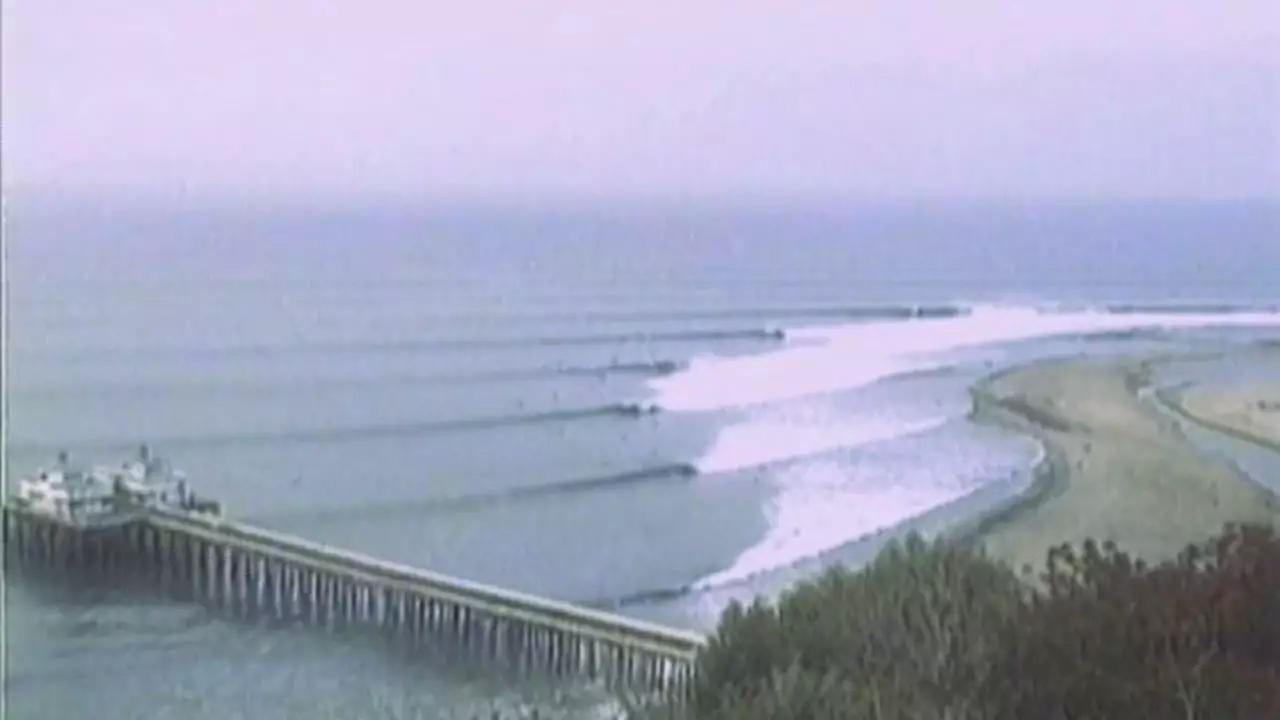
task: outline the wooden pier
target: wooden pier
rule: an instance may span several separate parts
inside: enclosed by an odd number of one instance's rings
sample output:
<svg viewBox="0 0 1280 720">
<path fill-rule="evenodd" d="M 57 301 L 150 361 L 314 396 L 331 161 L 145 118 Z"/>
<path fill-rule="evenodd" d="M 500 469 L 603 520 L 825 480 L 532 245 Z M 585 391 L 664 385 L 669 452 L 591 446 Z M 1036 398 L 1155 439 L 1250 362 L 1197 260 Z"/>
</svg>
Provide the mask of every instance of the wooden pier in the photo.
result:
<svg viewBox="0 0 1280 720">
<path fill-rule="evenodd" d="M 74 573 L 77 568 L 129 568 L 166 593 L 177 593 L 230 616 L 304 622 L 318 626 L 366 627 L 413 642 L 441 646 L 453 654 L 526 672 L 606 684 L 608 688 L 668 699 L 683 699 L 690 690 L 695 658 L 705 639 L 699 635 L 391 563 L 214 516 L 164 508 L 147 508 L 90 521 L 69 519 L 6 503 L 3 514 L 5 561 Z"/>
</svg>

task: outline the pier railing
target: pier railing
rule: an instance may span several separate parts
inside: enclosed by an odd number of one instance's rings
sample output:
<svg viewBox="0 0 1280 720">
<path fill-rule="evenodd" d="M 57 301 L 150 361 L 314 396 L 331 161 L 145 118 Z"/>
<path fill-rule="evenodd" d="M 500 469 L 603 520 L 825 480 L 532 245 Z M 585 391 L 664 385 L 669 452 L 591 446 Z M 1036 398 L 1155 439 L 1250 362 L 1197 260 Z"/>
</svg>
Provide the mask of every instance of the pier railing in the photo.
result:
<svg viewBox="0 0 1280 720">
<path fill-rule="evenodd" d="M 67 557 L 110 558 L 113 563 L 123 554 L 168 588 L 175 584 L 202 603 L 233 612 L 326 624 L 367 625 L 420 642 L 433 639 L 471 656 L 501 662 L 527 671 L 592 680 L 647 695 L 681 699 L 691 689 L 695 660 L 706 639 L 701 635 L 403 565 L 214 516 L 157 508 L 142 510 L 114 527 L 84 524 L 24 508 L 4 506 L 5 556 L 68 569 Z"/>
<path fill-rule="evenodd" d="M 511 590 L 432 572 L 241 523 L 207 516 L 187 515 L 165 510 L 153 510 L 147 518 L 151 524 L 216 540 L 232 538 L 234 542 L 263 545 L 271 550 L 297 554 L 302 562 L 311 561 L 336 565 L 350 572 L 377 576 L 384 580 L 429 588 L 434 595 L 454 602 L 470 604 L 496 615 L 578 629 L 588 628 L 593 631 L 664 650 L 685 653 L 692 657 L 705 643 L 705 636 Z"/>
</svg>

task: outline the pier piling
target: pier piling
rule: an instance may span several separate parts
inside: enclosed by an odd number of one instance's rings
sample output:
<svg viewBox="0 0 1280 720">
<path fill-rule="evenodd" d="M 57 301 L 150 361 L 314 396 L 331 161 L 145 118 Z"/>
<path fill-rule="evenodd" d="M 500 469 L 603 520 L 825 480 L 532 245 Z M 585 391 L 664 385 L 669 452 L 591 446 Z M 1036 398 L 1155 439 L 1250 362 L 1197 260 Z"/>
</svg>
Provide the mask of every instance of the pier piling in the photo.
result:
<svg viewBox="0 0 1280 720">
<path fill-rule="evenodd" d="M 607 687 L 672 699 L 685 698 L 691 687 L 694 661 L 704 641 L 702 636 L 387 562 L 220 518 L 162 508 L 145 508 L 129 514 L 77 521 L 6 504 L 2 509 L 5 563 L 69 573 L 91 568 L 111 572 L 124 568 L 167 594 L 195 601 L 232 618 L 300 622 L 320 627 L 367 629 L 420 646 L 437 646 L 472 660 L 562 679 L 604 683 Z"/>
</svg>

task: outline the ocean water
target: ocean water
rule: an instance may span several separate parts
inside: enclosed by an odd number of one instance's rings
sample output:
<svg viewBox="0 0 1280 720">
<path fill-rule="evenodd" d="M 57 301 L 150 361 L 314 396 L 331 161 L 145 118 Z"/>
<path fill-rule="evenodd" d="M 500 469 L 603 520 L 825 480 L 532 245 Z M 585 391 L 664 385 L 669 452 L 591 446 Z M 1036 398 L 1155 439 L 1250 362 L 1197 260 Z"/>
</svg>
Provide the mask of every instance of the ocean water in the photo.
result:
<svg viewBox="0 0 1280 720">
<path fill-rule="evenodd" d="M 144 441 L 188 472 L 198 493 L 221 498 L 236 517 L 374 555 L 687 628 L 708 629 L 729 600 L 776 592 L 833 562 L 858 562 L 903 528 L 939 529 L 1019 489 L 1039 453 L 1033 442 L 968 422 L 967 386 L 993 369 L 1043 356 L 1247 343 L 1280 337 L 1280 207 L 1253 205 L 770 207 L 131 207 L 82 205 L 8 207 L 7 474 L 29 472 L 65 447 L 84 462 L 115 461 Z M 455 717 L 533 705 L 581 714 L 598 699 L 376 644 L 295 628 L 248 627 L 104 584 L 11 582 L 6 589 L 7 718 L 108 718 Z M 625 409 L 637 402 L 661 409 L 638 417 Z"/>
</svg>

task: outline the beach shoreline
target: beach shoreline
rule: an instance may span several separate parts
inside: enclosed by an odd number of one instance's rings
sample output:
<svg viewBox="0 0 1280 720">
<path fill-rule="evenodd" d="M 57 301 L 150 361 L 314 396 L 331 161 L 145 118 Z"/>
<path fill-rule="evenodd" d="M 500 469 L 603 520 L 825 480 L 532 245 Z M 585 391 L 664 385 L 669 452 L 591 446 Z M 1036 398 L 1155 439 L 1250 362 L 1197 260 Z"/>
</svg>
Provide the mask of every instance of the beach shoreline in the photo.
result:
<svg viewBox="0 0 1280 720">
<path fill-rule="evenodd" d="M 1139 395 L 1159 365 L 1187 358 L 1169 356 L 1102 359 L 1084 356 L 1044 360 L 1005 369 L 979 380 L 971 389 L 973 421 L 1033 437 L 1045 451 L 1028 488 L 1002 505 L 974 519 L 950 534 L 953 543 L 983 550 L 1024 573 L 1041 571 L 1049 549 L 1064 542 L 1075 544 L 1087 538 L 1113 542 L 1126 551 L 1152 563 L 1172 557 L 1189 544 L 1206 541 L 1230 522 L 1275 523 L 1280 519 L 1280 498 L 1228 463 L 1204 455 L 1191 445 L 1176 422 L 1143 403 Z"/>
</svg>

